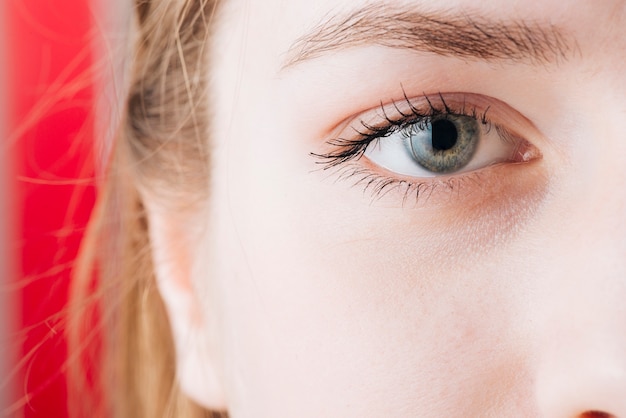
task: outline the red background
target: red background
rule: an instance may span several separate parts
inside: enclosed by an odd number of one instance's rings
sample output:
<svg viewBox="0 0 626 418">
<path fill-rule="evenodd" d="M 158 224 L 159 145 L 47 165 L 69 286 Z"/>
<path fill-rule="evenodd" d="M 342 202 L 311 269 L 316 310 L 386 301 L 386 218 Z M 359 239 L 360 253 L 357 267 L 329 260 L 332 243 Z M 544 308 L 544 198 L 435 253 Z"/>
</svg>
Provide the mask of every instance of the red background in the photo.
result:
<svg viewBox="0 0 626 418">
<path fill-rule="evenodd" d="M 22 301 L 18 318 L 21 358 L 15 365 L 18 375 L 15 391 L 17 396 L 12 415 L 30 417 L 66 417 L 67 413 L 65 376 L 66 356 L 63 310 L 66 304 L 71 268 L 95 198 L 93 183 L 93 94 L 92 53 L 94 36 L 92 14 L 88 0 L 5 0 L 7 24 L 2 35 L 8 39 L 8 63 L 9 143 L 17 172 L 15 188 L 18 238 L 16 249 L 20 255 L 18 266 L 21 272 L 15 286 L 17 300 Z"/>
</svg>

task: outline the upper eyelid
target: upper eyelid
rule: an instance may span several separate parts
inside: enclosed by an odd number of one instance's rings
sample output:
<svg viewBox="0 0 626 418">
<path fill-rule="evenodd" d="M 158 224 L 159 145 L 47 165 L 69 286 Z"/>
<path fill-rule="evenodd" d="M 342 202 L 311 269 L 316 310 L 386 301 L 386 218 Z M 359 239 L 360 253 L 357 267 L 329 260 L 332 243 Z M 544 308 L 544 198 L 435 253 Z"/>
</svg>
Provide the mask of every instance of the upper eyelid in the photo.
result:
<svg viewBox="0 0 626 418">
<path fill-rule="evenodd" d="M 394 118 L 387 117 L 390 112 L 394 112 L 402 118 L 409 118 L 413 116 L 417 118 L 449 114 L 480 117 L 483 122 L 487 121 L 486 114 L 492 106 L 489 104 L 477 103 L 473 94 L 470 101 L 467 93 L 443 93 L 439 92 L 431 96 L 424 93 L 419 97 L 411 99 L 405 93 L 402 100 L 392 100 L 386 104 L 381 102 L 378 108 L 362 113 L 363 117 L 373 114 L 370 112 L 381 112 L 376 116 L 391 122 Z"/>
<path fill-rule="evenodd" d="M 535 145 L 547 146 L 551 143 L 543 136 L 534 123 L 517 110 L 506 103 L 496 98 L 472 92 L 440 92 L 428 94 L 424 93 L 414 96 L 409 96 L 402 88 L 402 94 L 399 99 L 393 99 L 386 102 L 380 102 L 378 106 L 362 112 L 350 119 L 344 126 L 354 127 L 362 121 L 369 125 L 382 124 L 387 122 L 381 109 L 385 109 L 390 119 L 400 119 L 401 114 L 396 111 L 396 107 L 400 105 L 400 110 L 406 111 L 412 106 L 417 108 L 421 112 L 425 104 L 438 110 L 446 110 L 439 113 L 444 115 L 447 111 L 457 115 L 466 115 L 476 117 L 481 122 L 497 129 L 503 129 L 514 136 L 522 137 Z M 345 128 L 340 131 L 335 131 L 336 137 L 346 130 Z"/>
<path fill-rule="evenodd" d="M 421 106 L 414 104 L 418 99 L 411 100 L 405 93 L 402 101 L 393 100 L 388 104 L 381 103 L 379 108 L 366 112 L 362 117 L 358 118 L 358 124 L 368 132 L 362 131 L 357 127 L 351 125 L 355 133 L 363 137 L 374 134 L 385 136 L 396 131 L 414 124 L 427 121 L 436 116 L 457 115 L 474 117 L 481 123 L 485 125 L 491 125 L 491 120 L 487 115 L 491 107 L 490 105 L 482 107 L 470 104 L 465 99 L 460 106 L 455 102 L 450 106 L 442 93 L 436 93 L 437 100 L 424 94 L 420 100 L 424 102 Z M 365 120 L 369 115 L 369 120 L 377 120 L 381 125 Z"/>
</svg>

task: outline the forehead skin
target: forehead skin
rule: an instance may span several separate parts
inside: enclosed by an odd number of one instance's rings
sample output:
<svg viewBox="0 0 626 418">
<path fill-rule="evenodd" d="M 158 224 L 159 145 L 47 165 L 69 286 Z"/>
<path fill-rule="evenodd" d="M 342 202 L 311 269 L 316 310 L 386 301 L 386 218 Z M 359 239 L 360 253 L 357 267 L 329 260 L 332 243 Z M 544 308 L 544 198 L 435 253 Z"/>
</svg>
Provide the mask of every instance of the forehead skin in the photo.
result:
<svg viewBox="0 0 626 418">
<path fill-rule="evenodd" d="M 220 10 L 212 43 L 212 171 L 210 227 L 193 269 L 210 323 L 216 322 L 229 410 L 234 417 L 489 416 L 576 416 L 590 410 L 604 410 L 617 416 L 626 415 L 622 397 L 626 384 L 626 315 L 622 303 L 626 294 L 626 231 L 623 220 L 626 203 L 626 122 L 625 1 L 446 1 L 444 11 L 440 1 L 385 2 L 395 7 L 406 6 L 428 13 L 446 12 L 505 22 L 515 20 L 557 27 L 571 42 L 573 54 L 553 64 L 491 62 L 369 45 L 340 48 L 285 68 L 295 43 L 330 16 L 343 15 L 366 4 L 359 1 L 228 0 Z M 373 202 L 359 190 L 320 174 L 311 155 L 351 119 L 386 102 L 403 99 L 401 86 L 410 97 L 439 93 L 465 92 L 494 98 L 516 112 L 493 108 L 493 115 L 520 125 L 544 158 L 517 178 L 507 171 L 502 186 L 485 174 L 483 186 L 459 192 L 465 204 L 434 200 L 440 206 L 409 210 L 390 198 Z"/>
</svg>

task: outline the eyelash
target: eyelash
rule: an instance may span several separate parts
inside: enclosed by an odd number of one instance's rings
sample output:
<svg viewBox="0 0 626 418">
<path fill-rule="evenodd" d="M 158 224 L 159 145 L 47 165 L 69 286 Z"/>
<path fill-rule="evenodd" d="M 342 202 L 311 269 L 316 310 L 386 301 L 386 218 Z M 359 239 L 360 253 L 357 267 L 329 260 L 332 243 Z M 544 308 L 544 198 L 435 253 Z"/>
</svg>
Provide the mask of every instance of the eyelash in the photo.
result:
<svg viewBox="0 0 626 418">
<path fill-rule="evenodd" d="M 326 142 L 334 149 L 326 153 L 310 153 L 314 157 L 320 160 L 315 163 L 323 165 L 322 170 L 337 169 L 338 180 L 356 179 L 352 186 L 364 186 L 364 193 L 370 191 L 372 196 L 372 201 L 377 200 L 394 189 L 403 189 L 403 206 L 413 194 L 417 202 L 423 195 L 430 196 L 435 189 L 443 186 L 449 190 L 455 190 L 468 180 L 474 183 L 479 182 L 480 170 L 443 177 L 420 178 L 406 179 L 382 174 L 355 162 L 361 159 L 370 145 L 410 126 L 417 125 L 421 130 L 436 117 L 450 115 L 472 117 L 485 127 L 487 133 L 494 127 L 503 141 L 513 141 L 511 134 L 502 126 L 492 123 L 487 116 L 489 106 L 479 113 L 476 106 L 467 109 L 465 100 L 457 110 L 447 104 L 443 94 L 438 93 L 437 98 L 440 104 L 435 105 L 433 99 L 424 93 L 423 99 L 427 107 L 424 112 L 415 106 L 403 90 L 403 100 L 408 110 L 402 111 L 398 102 L 391 102 L 391 110 L 399 115 L 394 118 L 389 115 L 389 107 L 380 102 L 379 116 L 383 121 L 381 125 L 372 125 L 363 120 L 359 121 L 360 127 L 353 127 L 356 139 L 334 138 Z"/>
</svg>

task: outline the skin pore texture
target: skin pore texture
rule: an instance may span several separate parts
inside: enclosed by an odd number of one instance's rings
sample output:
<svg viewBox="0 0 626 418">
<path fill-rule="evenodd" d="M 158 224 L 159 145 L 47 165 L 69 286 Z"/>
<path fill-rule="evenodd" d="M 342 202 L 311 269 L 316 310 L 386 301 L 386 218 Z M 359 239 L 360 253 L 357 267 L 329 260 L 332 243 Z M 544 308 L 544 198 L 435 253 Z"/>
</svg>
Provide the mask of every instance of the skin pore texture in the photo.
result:
<svg viewBox="0 0 626 418">
<path fill-rule="evenodd" d="M 148 205 L 159 286 L 168 309 L 177 346 L 180 384 L 186 393 L 208 408 L 227 409 L 231 417 L 554 417 L 607 416 L 626 417 L 626 81 L 626 2 L 617 0 L 525 1 L 403 1 L 319 0 L 260 1 L 228 0 L 219 9 L 211 42 L 211 184 L 206 208 L 183 222 L 153 199 Z M 429 110 L 429 101 L 435 108 L 471 111 L 510 133 L 512 145 L 529 151 L 529 159 L 503 159 L 466 172 L 416 178 L 379 166 L 365 156 L 331 167 L 319 156 L 338 152 L 332 139 L 357 139 L 362 119 L 379 126 L 413 107 Z M 395 31 L 376 27 L 376 16 L 388 23 L 413 13 L 404 25 L 429 23 L 444 38 L 435 51 L 424 39 L 429 32 L 394 40 Z M 466 37 L 455 39 L 442 21 L 473 27 Z M 488 40 L 508 32 L 512 37 L 489 46 Z M 473 33 L 479 44 L 457 45 Z M 353 17 L 368 6 L 369 14 L 360 20 Z M 344 21 L 357 30 L 341 30 Z"/>
</svg>

